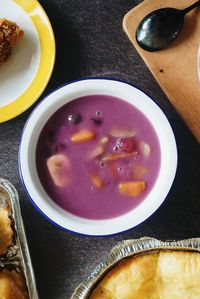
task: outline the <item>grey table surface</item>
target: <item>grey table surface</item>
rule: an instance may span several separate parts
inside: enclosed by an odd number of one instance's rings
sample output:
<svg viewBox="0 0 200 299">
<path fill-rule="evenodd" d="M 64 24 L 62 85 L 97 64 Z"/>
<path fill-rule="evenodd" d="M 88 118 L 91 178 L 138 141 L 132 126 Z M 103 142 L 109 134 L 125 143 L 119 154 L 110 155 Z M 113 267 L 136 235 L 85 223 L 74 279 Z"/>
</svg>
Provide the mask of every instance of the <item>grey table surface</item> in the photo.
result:
<svg viewBox="0 0 200 299">
<path fill-rule="evenodd" d="M 19 193 L 22 212 L 39 293 L 41 299 L 61 299 L 70 298 L 75 286 L 85 279 L 94 268 L 108 253 L 113 246 L 121 240 L 146 236 L 150 236 L 162 239 L 180 239 L 200 236 L 200 156 L 199 145 L 172 106 L 127 38 L 122 28 L 122 18 L 128 11 L 141 1 L 134 0 L 40 0 L 47 13 L 54 29 L 57 47 L 56 63 L 52 77 L 45 91 L 37 103 L 46 95 L 64 83 L 86 77 L 110 77 L 126 81 L 143 90 L 152 97 L 165 113 L 174 131 L 177 143 L 179 158 L 177 173 L 173 186 L 161 208 L 142 224 L 127 232 L 113 237 L 90 238 L 82 237 L 63 231 L 49 223 L 34 209 L 24 191 L 20 180 L 18 168 L 18 149 L 23 127 L 34 106 L 17 118 L 5 123 L 0 124 L 0 176 L 9 180 L 15 185 Z"/>
</svg>

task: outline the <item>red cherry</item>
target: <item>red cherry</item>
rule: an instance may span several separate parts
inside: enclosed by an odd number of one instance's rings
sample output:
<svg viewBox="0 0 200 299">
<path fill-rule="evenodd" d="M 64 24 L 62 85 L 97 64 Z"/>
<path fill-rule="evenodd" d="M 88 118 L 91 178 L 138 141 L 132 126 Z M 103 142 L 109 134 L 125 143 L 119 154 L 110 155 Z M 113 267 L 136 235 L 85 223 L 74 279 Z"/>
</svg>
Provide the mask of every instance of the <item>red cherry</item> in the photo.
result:
<svg viewBox="0 0 200 299">
<path fill-rule="evenodd" d="M 132 138 L 128 137 L 124 138 L 119 138 L 117 141 L 116 145 L 121 151 L 128 152 L 132 152 L 134 148 L 134 143 Z"/>
</svg>

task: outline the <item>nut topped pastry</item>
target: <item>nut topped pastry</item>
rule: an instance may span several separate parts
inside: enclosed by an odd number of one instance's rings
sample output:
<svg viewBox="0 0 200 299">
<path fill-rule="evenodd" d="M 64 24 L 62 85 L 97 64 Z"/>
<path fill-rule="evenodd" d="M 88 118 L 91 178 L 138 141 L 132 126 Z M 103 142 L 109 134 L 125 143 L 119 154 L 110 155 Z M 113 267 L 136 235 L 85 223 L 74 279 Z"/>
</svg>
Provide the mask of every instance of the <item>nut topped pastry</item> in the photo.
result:
<svg viewBox="0 0 200 299">
<path fill-rule="evenodd" d="M 0 272 L 0 298 L 3 299 L 28 299 L 28 295 L 26 287 L 25 282 L 22 276 L 15 271 L 3 270 L 1 271 Z"/>
<path fill-rule="evenodd" d="M 13 233 L 13 231 L 11 227 L 11 220 L 9 217 L 9 213 L 8 209 L 0 207 L 0 255 L 1 255 L 5 254 L 8 248 L 12 243 Z"/>
<path fill-rule="evenodd" d="M 200 253 L 196 252 L 176 251 L 161 251 L 159 252 L 133 257 L 125 260 L 108 273 L 96 288 L 90 297 L 90 299 L 200 299 Z"/>
<path fill-rule="evenodd" d="M 16 23 L 8 20 L 6 19 L 0 19 L 0 64 L 4 63 L 5 62 L 10 58 L 12 51 L 13 46 L 23 37 L 24 33 Z"/>
</svg>

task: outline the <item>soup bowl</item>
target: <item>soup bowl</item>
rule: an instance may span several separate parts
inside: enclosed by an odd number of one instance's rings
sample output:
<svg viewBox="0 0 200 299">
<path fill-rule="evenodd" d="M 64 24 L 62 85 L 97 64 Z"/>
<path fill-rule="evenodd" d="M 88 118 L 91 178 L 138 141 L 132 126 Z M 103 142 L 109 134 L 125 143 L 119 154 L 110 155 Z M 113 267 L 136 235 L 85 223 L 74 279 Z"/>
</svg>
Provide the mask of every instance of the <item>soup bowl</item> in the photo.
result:
<svg viewBox="0 0 200 299">
<path fill-rule="evenodd" d="M 21 179 L 25 189 L 34 206 L 43 216 L 54 224 L 66 230 L 80 234 L 94 236 L 100 236 L 111 235 L 126 231 L 136 226 L 145 220 L 157 210 L 165 199 L 172 185 L 175 176 L 177 165 L 177 149 L 174 135 L 170 125 L 165 115 L 150 97 L 140 90 L 126 83 L 114 80 L 106 79 L 85 79 L 68 84 L 56 90 L 45 98 L 35 109 L 30 116 L 24 128 L 20 145 L 19 154 L 19 167 Z M 47 193 L 42 185 L 38 174 L 36 162 L 36 150 L 39 137 L 42 130 L 49 119 L 57 110 L 75 99 L 92 95 L 103 95 L 115 97 L 123 100 L 129 103 L 141 111 L 151 124 L 158 138 L 160 149 L 160 166 L 157 178 L 152 188 L 145 198 L 140 204 L 130 211 L 122 215 L 107 219 L 100 220 L 83 218 L 70 213 L 65 210 L 55 203 Z"/>
</svg>

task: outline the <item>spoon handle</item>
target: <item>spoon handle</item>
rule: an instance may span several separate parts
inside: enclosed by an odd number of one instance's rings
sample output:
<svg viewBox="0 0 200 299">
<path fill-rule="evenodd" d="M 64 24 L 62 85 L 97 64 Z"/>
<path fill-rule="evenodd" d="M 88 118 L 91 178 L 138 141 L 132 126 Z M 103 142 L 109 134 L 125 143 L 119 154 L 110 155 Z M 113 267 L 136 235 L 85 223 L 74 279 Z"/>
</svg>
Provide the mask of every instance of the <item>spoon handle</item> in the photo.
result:
<svg viewBox="0 0 200 299">
<path fill-rule="evenodd" d="M 182 11 L 184 15 L 188 13 L 190 11 L 196 7 L 200 6 L 200 0 L 194 3 L 188 7 L 184 9 L 182 10 L 184 11 Z"/>
</svg>

